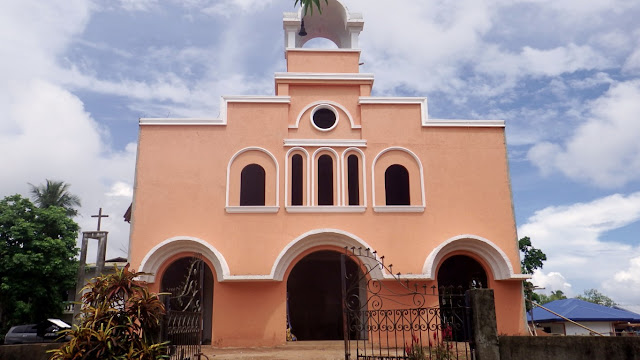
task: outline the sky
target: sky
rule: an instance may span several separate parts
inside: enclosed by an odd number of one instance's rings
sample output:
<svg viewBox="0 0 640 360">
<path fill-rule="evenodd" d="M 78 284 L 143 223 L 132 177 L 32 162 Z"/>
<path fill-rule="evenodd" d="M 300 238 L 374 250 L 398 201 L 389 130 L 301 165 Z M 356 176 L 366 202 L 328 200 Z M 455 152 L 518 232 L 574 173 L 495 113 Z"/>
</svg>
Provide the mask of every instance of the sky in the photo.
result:
<svg viewBox="0 0 640 360">
<path fill-rule="evenodd" d="M 579 295 L 586 289 L 597 288 L 623 306 L 640 312 L 640 61 L 640 3 L 636 0 L 441 0 L 419 1 L 343 0 L 349 11 L 362 13 L 366 24 L 360 38 L 362 72 L 375 73 L 374 96 L 426 96 L 429 100 L 429 117 L 447 119 L 505 119 L 512 192 L 519 237 L 528 236 L 549 258 L 532 279 L 547 292 L 561 290 L 569 296 Z M 102 229 L 109 231 L 108 258 L 127 255 L 129 227 L 122 217 L 132 199 L 138 123 L 140 117 L 218 117 L 220 95 L 274 94 L 273 73 L 285 70 L 282 11 L 295 11 L 292 0 L 0 0 L 0 185 L 0 197 L 18 193 L 29 196 L 28 183 L 39 184 L 50 178 L 71 184 L 70 191 L 83 199 L 77 220 L 83 230 L 95 230 L 96 220 L 91 217 L 101 206 L 110 217 L 102 221 Z"/>
</svg>

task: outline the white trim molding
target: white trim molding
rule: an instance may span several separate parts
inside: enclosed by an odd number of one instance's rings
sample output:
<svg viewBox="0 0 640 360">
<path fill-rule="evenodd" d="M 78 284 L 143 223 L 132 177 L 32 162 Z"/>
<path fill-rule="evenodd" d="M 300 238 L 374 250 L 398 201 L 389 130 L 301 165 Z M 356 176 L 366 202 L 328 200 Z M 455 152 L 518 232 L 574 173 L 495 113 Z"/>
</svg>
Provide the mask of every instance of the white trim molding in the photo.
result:
<svg viewBox="0 0 640 360">
<path fill-rule="evenodd" d="M 501 120 L 466 120 L 444 119 L 430 119 L 422 124 L 423 126 L 428 127 L 497 127 L 501 128 L 505 127 L 505 121 Z"/>
<path fill-rule="evenodd" d="M 373 250 L 367 243 L 355 235 L 341 230 L 333 229 L 316 229 L 305 233 L 299 236 L 289 243 L 280 253 L 274 263 L 270 275 L 273 280 L 279 281 L 283 281 L 285 273 L 291 266 L 293 261 L 303 253 L 311 249 L 321 246 L 334 246 L 340 248 L 349 247 L 353 247 Z M 363 257 L 359 259 L 369 268 L 373 270 L 368 274 L 375 279 L 383 279 L 384 275 L 378 263 L 372 259 Z"/>
<path fill-rule="evenodd" d="M 228 210 L 231 207 L 235 208 L 235 206 L 230 206 L 229 201 L 230 170 L 233 162 L 238 156 L 245 152 L 250 151 L 260 151 L 265 153 L 270 156 L 274 163 L 276 168 L 276 180 L 275 185 L 276 189 L 275 200 L 275 207 L 278 208 L 279 206 L 279 191 L 280 187 L 279 176 L 279 164 L 277 160 L 273 154 L 267 150 L 263 148 L 259 147 L 247 147 L 240 150 L 233 155 L 229 161 L 227 168 L 226 189 L 226 193 L 225 206 Z M 272 205 L 266 205 L 269 206 L 274 206 Z M 265 185 L 266 188 L 266 182 Z"/>
<path fill-rule="evenodd" d="M 355 128 L 361 128 L 361 125 L 355 125 L 353 118 L 349 111 L 345 107 L 338 103 L 333 101 L 327 100 L 319 100 L 321 101 L 316 101 L 309 104 L 302 109 L 297 116 L 295 125 L 290 125 L 289 128 L 292 129 L 298 128 L 301 120 L 305 112 L 312 108 L 320 106 L 330 106 L 338 108 L 344 112 L 349 120 L 352 129 Z M 337 126 L 338 115 L 336 113 L 336 124 Z M 312 124 L 313 122 L 311 118 Z"/>
<path fill-rule="evenodd" d="M 286 206 L 285 208 L 288 213 L 362 213 L 366 211 L 366 206 L 349 206 L 346 205 L 342 206 Z"/>
<path fill-rule="evenodd" d="M 214 125 L 226 125 L 226 119 L 206 118 L 139 118 L 139 125 L 143 126 L 144 125 L 203 125 L 207 126 Z"/>
<path fill-rule="evenodd" d="M 527 274 L 518 274 L 514 273 L 513 267 L 507 255 L 497 246 L 492 242 L 480 236 L 469 234 L 464 234 L 453 237 L 443 242 L 428 255 L 423 266 L 423 273 L 425 277 L 431 280 L 435 280 L 437 276 L 436 272 L 438 266 L 442 261 L 445 256 L 452 252 L 462 250 L 470 252 L 482 258 L 489 266 L 493 275 L 494 280 L 516 280 L 520 281 L 532 277 Z"/>
<path fill-rule="evenodd" d="M 371 169 L 372 177 L 372 204 L 374 209 L 384 207 L 390 207 L 385 205 L 379 205 L 376 203 L 375 190 L 375 170 L 376 164 L 378 160 L 383 154 L 387 152 L 396 150 L 405 152 L 411 155 L 414 159 L 418 165 L 420 173 L 421 201 L 421 205 L 418 205 L 423 211 L 426 206 L 425 196 L 424 173 L 423 165 L 417 155 L 407 148 L 401 147 L 390 147 L 383 150 L 377 154 L 373 161 Z M 394 212 L 393 208 L 398 206 L 392 206 L 388 212 Z M 377 210 L 377 212 L 386 212 L 383 210 Z M 407 211 L 410 212 L 420 212 L 416 210 L 417 211 Z M 402 206 L 407 208 L 410 206 Z"/>
<path fill-rule="evenodd" d="M 290 96 L 267 96 L 245 95 L 237 95 L 233 96 L 222 96 L 220 100 L 220 114 L 218 118 L 139 118 L 139 125 L 204 125 L 208 126 L 213 125 L 227 125 L 227 107 L 229 102 L 246 103 L 261 103 L 284 104 L 290 104 L 291 98 Z"/>
<path fill-rule="evenodd" d="M 283 143 L 285 147 L 302 147 L 306 146 L 311 147 L 367 147 L 367 141 L 358 139 L 284 139 Z"/>
<path fill-rule="evenodd" d="M 279 209 L 279 206 L 226 206 L 225 209 L 227 213 L 277 213 Z"/>
<path fill-rule="evenodd" d="M 313 127 L 317 130 L 323 132 L 327 132 L 331 131 L 336 128 L 339 122 L 340 117 L 338 111 L 332 105 L 326 104 L 319 104 L 314 107 L 311 111 L 309 115 L 310 121 Z M 316 112 L 323 109 L 331 111 L 335 115 L 334 123 L 330 127 L 326 128 L 322 128 L 317 125 L 314 119 L 314 116 Z"/>
<path fill-rule="evenodd" d="M 275 72 L 275 80 L 307 80 L 316 81 L 318 80 L 323 81 L 327 80 L 350 81 L 368 81 L 373 82 L 374 78 L 374 74 L 370 73 L 320 73 L 298 72 L 300 73 L 292 72 Z"/>
<path fill-rule="evenodd" d="M 303 185 L 306 192 L 306 205 L 310 205 L 310 174 L 310 170 L 311 162 L 309 154 L 307 150 L 301 147 L 293 147 L 287 151 L 285 159 L 285 177 L 284 181 L 285 185 L 285 206 L 289 206 L 290 198 L 289 200 L 292 185 L 291 180 L 290 173 L 289 173 L 291 166 L 290 164 L 292 156 L 291 154 L 295 151 L 299 151 L 305 154 L 306 158 L 305 157 L 306 170 L 305 177 L 306 181 Z"/>
<path fill-rule="evenodd" d="M 230 276 L 229 267 L 224 257 L 214 246 L 203 240 L 195 237 L 187 236 L 177 236 L 165 240 L 155 246 L 146 254 L 141 263 L 139 271 L 150 274 L 141 276 L 141 280 L 151 283 L 156 281 L 156 275 L 161 266 L 172 256 L 179 253 L 198 253 L 203 255 L 213 266 L 218 281 L 223 281 Z"/>
<path fill-rule="evenodd" d="M 395 206 L 374 206 L 373 208 L 374 212 L 385 213 L 421 213 L 425 211 L 425 206 L 421 206 L 417 205 L 411 206 L 393 205 Z"/>
</svg>

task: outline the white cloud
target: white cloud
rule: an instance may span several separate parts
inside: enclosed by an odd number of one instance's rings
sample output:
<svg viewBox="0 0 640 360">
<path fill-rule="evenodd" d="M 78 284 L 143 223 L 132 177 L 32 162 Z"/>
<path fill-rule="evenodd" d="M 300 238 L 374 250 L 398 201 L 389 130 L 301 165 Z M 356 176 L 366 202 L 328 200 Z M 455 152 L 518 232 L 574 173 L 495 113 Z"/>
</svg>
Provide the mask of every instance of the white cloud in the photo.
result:
<svg viewBox="0 0 640 360">
<path fill-rule="evenodd" d="M 622 71 L 626 73 L 635 74 L 640 74 L 640 47 L 639 47 L 627 58 L 622 68 Z"/>
<path fill-rule="evenodd" d="M 640 80 L 631 80 L 613 85 L 603 96 L 592 102 L 587 107 L 589 119 L 578 127 L 572 137 L 562 145 L 546 143 L 540 143 L 530 149 L 529 159 L 545 173 L 552 171 L 558 171 L 575 180 L 581 181 L 585 180 L 602 187 L 615 187 L 624 185 L 630 182 L 640 180 L 640 142 L 638 136 L 640 129 Z"/>
<path fill-rule="evenodd" d="M 604 292 L 611 297 L 618 299 L 621 305 L 635 305 L 640 310 L 640 282 L 640 256 L 629 259 L 626 268 L 615 273 L 612 279 L 602 284 Z"/>
<path fill-rule="evenodd" d="M 56 59 L 85 27 L 89 19 L 91 6 L 89 1 L 21 1 L 5 3 L 0 14 L 0 39 L 4 45 L 0 50 L 0 110 L 0 164 L 0 188 L 2 197 L 15 193 L 27 195 L 28 189 L 27 183 L 40 184 L 46 179 L 62 180 L 70 184 L 70 191 L 80 197 L 83 205 L 76 220 L 83 230 L 95 229 L 95 221 L 90 217 L 100 206 L 108 213 L 122 215 L 132 198 L 126 196 L 112 197 L 105 196 L 115 183 L 128 184 L 132 183 L 135 148 L 130 146 L 122 152 L 109 148 L 104 141 L 106 132 L 85 109 L 81 100 L 59 84 L 52 77 L 57 68 Z M 108 256 L 124 255 L 121 249 L 126 249 L 129 228 L 119 215 L 103 221 L 103 228 L 109 230 Z"/>
<path fill-rule="evenodd" d="M 626 293 L 612 284 L 630 284 L 638 277 L 632 274 L 636 265 L 635 259 L 628 268 L 624 268 L 631 259 L 640 257 L 640 246 L 612 241 L 604 241 L 600 238 L 608 231 L 618 229 L 640 220 L 640 191 L 625 196 L 617 194 L 597 199 L 587 203 L 578 203 L 566 206 L 551 206 L 535 212 L 518 230 L 519 236 L 529 236 L 534 246 L 546 253 L 548 259 L 543 266 L 546 273 L 539 273 L 534 278 L 544 284 L 550 284 L 555 290 L 559 289 L 562 281 L 569 283 L 575 288 L 594 287 L 593 284 L 603 284 L 599 287 L 610 290 L 615 287 L 619 291 L 609 293 L 618 301 L 629 301 L 634 298 L 632 293 Z"/>
<path fill-rule="evenodd" d="M 131 199 L 133 195 L 133 189 L 131 185 L 127 183 L 118 181 L 119 182 L 114 183 L 110 191 L 105 195 L 109 196 L 126 197 L 129 199 Z"/>
<path fill-rule="evenodd" d="M 567 282 L 566 278 L 562 274 L 558 272 L 552 272 L 546 273 L 541 270 L 535 270 L 532 276 L 531 282 L 536 286 L 544 289 L 538 291 L 548 294 L 552 293 L 550 292 L 561 290 L 568 298 L 574 295 L 573 289 L 571 284 Z"/>
<path fill-rule="evenodd" d="M 153 7 L 157 5 L 157 0 L 119 0 L 121 6 L 124 10 L 129 11 L 150 11 Z"/>
</svg>

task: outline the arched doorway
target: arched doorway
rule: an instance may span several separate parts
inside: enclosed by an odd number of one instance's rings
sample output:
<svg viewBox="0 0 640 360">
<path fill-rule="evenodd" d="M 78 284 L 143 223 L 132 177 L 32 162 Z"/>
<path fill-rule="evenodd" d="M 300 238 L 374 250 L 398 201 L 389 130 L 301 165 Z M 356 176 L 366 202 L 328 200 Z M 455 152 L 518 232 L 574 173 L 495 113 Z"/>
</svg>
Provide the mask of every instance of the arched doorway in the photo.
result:
<svg viewBox="0 0 640 360">
<path fill-rule="evenodd" d="M 298 340 L 344 340 L 342 325 L 342 307 L 341 256 L 340 252 L 323 250 L 309 254 L 299 261 L 292 269 L 287 280 L 287 295 L 288 317 L 292 332 Z M 346 264 L 347 279 L 357 279 L 360 268 L 354 261 L 347 257 Z"/>
<path fill-rule="evenodd" d="M 463 292 L 471 288 L 488 288 L 487 275 L 481 264 L 470 256 L 462 255 L 455 255 L 445 259 L 438 271 L 437 279 L 439 288 L 451 288 L 455 292 Z"/>
<path fill-rule="evenodd" d="M 466 311 L 465 299 L 464 295 L 467 290 L 473 288 L 487 288 L 487 276 L 485 271 L 481 264 L 470 256 L 462 255 L 455 255 L 444 260 L 439 269 L 437 278 L 439 290 L 439 295 L 440 314 L 441 322 L 447 326 L 450 331 L 448 340 L 463 341 L 468 341 L 471 334 Z"/>
<path fill-rule="evenodd" d="M 202 293 L 202 313 L 203 329 L 202 338 L 203 344 L 211 344 L 212 334 L 213 287 L 214 280 L 212 271 L 207 264 L 201 258 L 195 257 L 183 257 L 172 262 L 167 268 L 162 275 L 161 288 L 161 292 L 171 293 L 170 297 L 189 292 L 191 295 L 194 292 L 189 290 L 192 288 L 191 282 L 200 282 L 200 276 L 198 275 L 189 277 L 189 273 L 193 274 L 193 270 L 196 262 L 202 263 L 202 287 L 197 287 Z M 199 297 L 199 292 L 195 297 Z"/>
</svg>

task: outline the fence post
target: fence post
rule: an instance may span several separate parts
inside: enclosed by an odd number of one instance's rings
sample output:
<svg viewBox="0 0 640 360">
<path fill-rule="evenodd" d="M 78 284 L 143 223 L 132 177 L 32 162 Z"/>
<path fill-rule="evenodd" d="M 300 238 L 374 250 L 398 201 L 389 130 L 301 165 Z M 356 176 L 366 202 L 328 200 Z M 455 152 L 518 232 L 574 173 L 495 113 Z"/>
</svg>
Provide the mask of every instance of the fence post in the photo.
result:
<svg viewBox="0 0 640 360">
<path fill-rule="evenodd" d="M 468 291 L 470 299 L 471 315 L 472 339 L 475 345 L 475 360 L 500 360 L 497 331 L 494 294 L 492 289 L 472 289 Z"/>
</svg>

